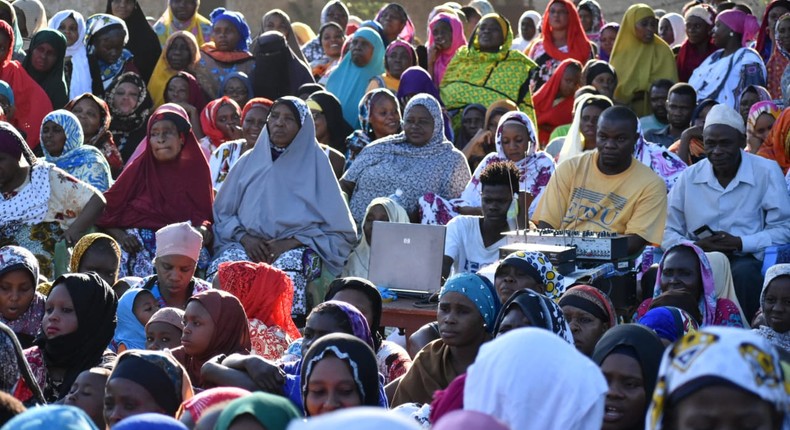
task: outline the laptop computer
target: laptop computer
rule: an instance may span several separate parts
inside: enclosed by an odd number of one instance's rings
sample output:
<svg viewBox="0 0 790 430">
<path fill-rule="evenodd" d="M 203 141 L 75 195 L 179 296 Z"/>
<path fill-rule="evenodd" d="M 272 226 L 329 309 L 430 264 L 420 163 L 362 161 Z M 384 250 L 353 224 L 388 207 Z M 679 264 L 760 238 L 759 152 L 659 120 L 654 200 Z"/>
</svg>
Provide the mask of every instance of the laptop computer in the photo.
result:
<svg viewBox="0 0 790 430">
<path fill-rule="evenodd" d="M 373 223 L 373 235 L 370 254 L 369 273 L 369 280 L 379 287 L 389 288 L 401 296 L 426 299 L 441 287 L 441 274 L 446 230 L 445 226 L 385 222 L 377 221 Z"/>
</svg>

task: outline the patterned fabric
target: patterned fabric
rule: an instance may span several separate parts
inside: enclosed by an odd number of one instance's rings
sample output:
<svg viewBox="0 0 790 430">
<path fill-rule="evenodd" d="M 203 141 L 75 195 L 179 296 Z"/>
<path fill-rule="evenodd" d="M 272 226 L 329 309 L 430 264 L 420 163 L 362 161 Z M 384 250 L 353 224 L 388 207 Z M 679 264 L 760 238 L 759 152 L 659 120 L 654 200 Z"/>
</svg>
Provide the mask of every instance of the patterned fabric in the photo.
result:
<svg viewBox="0 0 790 430">
<path fill-rule="evenodd" d="M 384 340 L 381 344 L 376 354 L 378 365 L 378 372 L 383 375 L 385 384 L 394 381 L 405 374 L 411 368 L 412 360 L 407 351 L 401 346 L 390 341 Z"/>
<path fill-rule="evenodd" d="M 503 320 L 510 310 L 515 306 L 524 314 L 529 321 L 529 326 L 547 329 L 572 344 L 574 343 L 572 333 L 569 325 L 565 319 L 561 308 L 550 298 L 530 290 L 525 289 L 517 291 L 503 304 L 496 321 L 494 332 L 499 335 L 500 328 Z"/>
<path fill-rule="evenodd" d="M 168 7 L 162 15 L 154 25 L 153 28 L 159 39 L 160 45 L 164 48 L 167 40 L 173 33 L 182 30 L 192 33 L 195 37 L 200 47 L 205 43 L 210 41 L 213 28 L 210 21 L 198 13 L 196 8 L 195 13 L 189 20 L 184 22 L 178 21 L 172 13 L 168 2 Z"/>
<path fill-rule="evenodd" d="M 208 153 L 207 159 L 211 154 L 220 144 L 224 143 L 227 139 L 225 131 L 219 128 L 217 124 L 217 117 L 220 109 L 225 106 L 229 106 L 234 109 L 234 114 L 240 118 L 241 114 L 241 109 L 236 101 L 226 96 L 221 96 L 223 97 L 210 101 L 204 108 L 200 115 L 200 120 L 201 128 L 210 143 L 210 148 L 202 147 L 204 153 Z"/>
<path fill-rule="evenodd" d="M 713 99 L 738 111 L 740 97 L 743 91 L 750 85 L 764 86 L 766 82 L 766 69 L 758 53 L 750 48 L 741 48 L 727 57 L 723 56 L 724 49 L 719 49 L 709 56 L 693 73 L 688 82 L 697 90 L 697 100 Z"/>
<path fill-rule="evenodd" d="M 108 240 L 119 262 L 121 258 L 121 249 L 117 242 L 110 236 L 102 233 L 91 233 L 84 236 L 75 244 L 73 248 L 69 266 L 69 271 L 75 273 L 79 271 L 79 267 L 83 256 L 94 242 L 99 239 L 103 239 Z"/>
<path fill-rule="evenodd" d="M 35 292 L 32 300 L 26 310 L 14 320 L 8 320 L 0 314 L 0 322 L 8 326 L 13 332 L 22 337 L 21 341 L 27 343 L 31 342 L 33 337 L 37 334 L 41 326 L 41 321 L 44 315 L 44 307 L 46 298 L 42 294 Z M 0 248 L 0 278 L 7 273 L 12 271 L 21 270 L 27 273 L 31 276 L 31 281 L 34 288 L 38 282 L 39 276 L 39 263 L 35 256 L 27 249 L 17 246 L 10 245 Z M 8 363 L 8 361 L 0 361 L 1 362 Z"/>
<path fill-rule="evenodd" d="M 781 99 L 783 95 L 781 84 L 781 77 L 790 62 L 790 54 L 777 43 L 774 43 L 773 52 L 766 64 L 767 76 L 767 80 L 766 87 L 770 93 L 773 99 Z M 790 15 L 785 14 L 776 21 L 777 28 L 779 23 L 790 19 Z"/>
<path fill-rule="evenodd" d="M 564 277 L 556 270 L 550 260 L 542 252 L 522 251 L 517 251 L 506 256 L 497 267 L 497 271 L 507 266 L 513 266 L 531 275 L 537 275 L 535 280 L 543 284 L 546 296 L 555 301 L 559 300 L 565 291 Z"/>
<path fill-rule="evenodd" d="M 92 185 L 102 192 L 106 192 L 112 181 L 109 164 L 100 151 L 95 147 L 83 144 L 84 138 L 82 127 L 76 116 L 67 110 L 59 109 L 47 115 L 42 122 L 41 138 L 43 141 L 43 129 L 47 122 L 53 122 L 63 129 L 66 139 L 60 155 L 56 156 L 51 155 L 47 149 L 46 145 L 41 145 L 46 160 L 82 181 Z"/>
<path fill-rule="evenodd" d="M 183 403 L 183 408 L 185 412 L 189 412 L 193 422 L 197 422 L 208 408 L 220 403 L 224 403 L 251 394 L 249 391 L 235 387 L 216 387 L 201 392 Z"/>
<path fill-rule="evenodd" d="M 646 141 L 640 128 L 639 133 L 639 138 L 636 143 L 634 153 L 634 157 L 643 164 L 649 167 L 659 176 L 663 179 L 667 187 L 667 192 L 669 192 L 682 172 L 688 167 L 677 155 L 671 152 L 665 147 Z"/>
<path fill-rule="evenodd" d="M 90 61 L 91 57 L 95 55 L 96 50 L 94 36 L 101 32 L 102 34 L 113 29 L 121 29 L 124 33 L 124 46 L 128 43 L 129 35 L 125 22 L 121 19 L 109 14 L 95 14 L 88 18 L 86 22 L 86 32 L 84 41 L 87 48 L 87 53 Z M 99 76 L 92 76 L 95 83 L 98 79 L 101 83 L 104 89 L 107 90 L 113 80 L 123 72 L 127 62 L 131 60 L 133 56 L 130 51 L 123 49 L 122 53 L 114 63 L 108 64 L 98 58 L 94 59 L 97 61 L 99 69 Z"/>
<path fill-rule="evenodd" d="M 136 86 L 139 92 L 138 98 L 133 111 L 127 114 L 123 114 L 115 109 L 114 104 L 109 104 L 111 115 L 110 131 L 112 132 L 114 141 L 124 160 L 128 160 L 144 136 L 146 131 L 145 126 L 151 112 L 152 102 L 148 93 L 146 84 L 140 76 L 133 72 L 127 72 L 115 79 L 107 90 L 106 100 L 113 100 L 118 87 L 124 83 L 130 83 Z"/>
<path fill-rule="evenodd" d="M 162 408 L 163 414 L 175 415 L 183 402 L 189 400 L 193 395 L 192 383 L 185 369 L 168 352 L 137 350 L 131 350 L 119 355 L 109 379 L 120 378 L 131 380 L 136 383 L 149 393 L 157 407 Z"/>
<path fill-rule="evenodd" d="M 209 165 L 212 176 L 212 183 L 214 191 L 218 192 L 231 169 L 243 154 L 243 150 L 246 144 L 246 140 L 240 139 L 223 143 L 213 151 L 209 160 Z"/>
<path fill-rule="evenodd" d="M 673 343 L 687 334 L 694 333 L 699 330 L 699 326 L 695 320 L 685 311 L 676 307 L 658 307 L 648 311 L 642 317 L 635 321 L 639 324 L 643 325 L 653 330 L 660 338 Z"/>
<path fill-rule="evenodd" d="M 611 328 L 617 325 L 617 315 L 614 307 L 608 295 L 602 291 L 594 287 L 587 285 L 578 285 L 566 290 L 559 302 L 560 307 L 568 305 L 576 307 L 582 303 L 585 305 L 581 309 L 586 311 L 594 315 L 601 315 L 605 318 L 599 318 Z"/>
<path fill-rule="evenodd" d="M 790 352 L 790 331 L 782 333 L 778 332 L 766 325 L 761 325 L 756 331 L 776 347 L 786 352 Z M 786 277 L 790 276 L 790 264 L 775 264 L 766 271 L 760 299 L 761 308 L 764 309 L 765 307 L 766 294 L 772 281 L 780 277 Z"/>
<path fill-rule="evenodd" d="M 478 275 L 469 273 L 460 273 L 449 278 L 439 292 L 439 300 L 448 293 L 453 292 L 462 294 L 472 301 L 480 313 L 488 333 L 492 333 L 494 330 L 496 319 L 501 307 L 500 302 L 493 285 L 488 279 Z"/>
<path fill-rule="evenodd" d="M 585 33 L 591 42 L 597 43 L 600 38 L 600 31 L 606 22 L 600 4 L 595 0 L 582 0 L 578 5 L 578 10 L 585 10 L 592 15 L 592 26 L 589 32 Z M 678 39 L 682 36 L 678 35 Z M 682 37 L 685 37 L 685 32 Z"/>
<path fill-rule="evenodd" d="M 758 397 L 772 406 L 778 416 L 783 416 L 782 424 L 774 423 L 777 428 L 790 429 L 790 405 L 787 400 L 790 395 L 790 387 L 787 383 L 777 350 L 767 341 L 756 334 L 749 331 L 723 327 L 708 327 L 699 332 L 687 335 L 665 352 L 659 370 L 659 379 L 647 415 L 646 430 L 660 430 L 666 428 L 665 418 L 671 411 L 667 409 L 669 399 L 683 387 L 686 396 L 714 384 L 727 383 Z M 689 390 L 690 386 L 697 389 Z"/>
<path fill-rule="evenodd" d="M 773 101 L 759 101 L 750 108 L 747 120 L 747 142 L 749 142 L 753 136 L 754 132 L 754 128 L 759 117 L 763 114 L 770 114 L 776 121 L 782 111 Z M 781 95 L 777 98 L 781 100 Z"/>
<path fill-rule="evenodd" d="M 435 61 L 432 74 L 434 83 L 438 87 L 441 82 L 447 67 L 458 49 L 464 46 L 468 43 L 465 36 L 462 22 L 456 14 L 442 12 L 435 15 L 430 21 L 427 47 L 430 51 L 434 45 L 434 39 L 433 32 L 434 28 L 440 21 L 450 26 L 452 31 L 452 38 L 451 45 L 445 50 L 438 52 Z"/>
<path fill-rule="evenodd" d="M 123 167 L 123 160 L 114 140 L 110 127 L 112 118 L 108 104 L 103 100 L 90 93 L 85 93 L 73 99 L 66 105 L 65 109 L 69 111 L 73 111 L 74 107 L 82 100 L 88 99 L 94 102 L 99 112 L 99 129 L 94 137 L 93 136 L 83 144 L 99 148 L 107 161 L 114 175 L 117 176 Z"/>
<path fill-rule="evenodd" d="M 347 137 L 346 142 L 347 150 L 345 171 L 349 168 L 356 157 L 375 137 L 370 121 L 370 114 L 374 106 L 373 103 L 374 99 L 378 101 L 388 98 L 394 102 L 400 112 L 400 104 L 397 98 L 391 91 L 385 88 L 377 88 L 366 93 L 360 101 L 358 106 L 359 110 L 358 118 L 360 127 Z M 374 97 L 380 93 L 384 97 Z"/>
<path fill-rule="evenodd" d="M 310 64 L 320 60 L 324 57 L 324 51 L 319 37 L 316 37 L 302 47 L 301 49 L 305 57 Z"/>
</svg>

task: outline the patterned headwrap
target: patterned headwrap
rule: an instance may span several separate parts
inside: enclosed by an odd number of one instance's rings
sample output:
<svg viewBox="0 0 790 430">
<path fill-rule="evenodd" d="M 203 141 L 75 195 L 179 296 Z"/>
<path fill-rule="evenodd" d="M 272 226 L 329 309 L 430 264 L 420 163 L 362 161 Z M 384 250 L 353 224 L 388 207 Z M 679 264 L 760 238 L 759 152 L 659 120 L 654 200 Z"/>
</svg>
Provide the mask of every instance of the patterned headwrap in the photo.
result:
<svg viewBox="0 0 790 430">
<path fill-rule="evenodd" d="M 499 265 L 496 271 L 499 272 L 501 268 L 508 266 L 513 266 L 521 270 L 529 275 L 534 279 L 544 285 L 545 295 L 553 300 L 557 301 L 566 289 L 563 282 L 564 277 L 556 271 L 552 263 L 543 253 L 527 251 L 518 251 L 508 255 Z"/>
<path fill-rule="evenodd" d="M 86 22 L 86 30 L 84 43 L 87 48 L 90 55 L 95 49 L 94 45 L 91 43 L 93 38 L 99 35 L 107 32 L 113 29 L 121 29 L 125 34 L 123 43 L 125 47 L 129 40 L 129 32 L 127 27 L 125 21 L 112 15 L 100 13 L 89 17 Z"/>
<path fill-rule="evenodd" d="M 227 387 L 216 387 L 201 392 L 190 399 L 183 402 L 180 413 L 189 412 L 193 422 L 198 422 L 204 412 L 209 408 L 217 404 L 228 402 L 251 394 L 249 391 L 241 388 L 225 386 Z"/>
<path fill-rule="evenodd" d="M 703 320 L 701 325 L 704 326 L 715 324 L 717 303 L 714 277 L 712 268 L 710 262 L 705 253 L 702 249 L 690 242 L 681 242 L 665 250 L 664 255 L 660 263 L 656 277 L 656 282 L 653 295 L 654 299 L 662 294 L 661 284 L 661 276 L 666 258 L 672 251 L 684 247 L 689 248 L 697 255 L 703 290 L 701 295 L 699 307 Z"/>
<path fill-rule="evenodd" d="M 498 334 L 503 320 L 511 308 L 517 306 L 529 321 L 530 326 L 544 328 L 556 334 L 573 345 L 574 341 L 570 327 L 564 317 L 562 310 L 554 301 L 547 297 L 530 290 L 518 290 L 506 301 L 499 313 L 495 327 L 495 333 Z"/>
<path fill-rule="evenodd" d="M 686 335 L 665 352 L 659 370 L 659 378 L 647 415 L 646 430 L 660 430 L 666 427 L 665 418 L 679 402 L 701 389 L 721 384 L 733 385 L 739 389 L 750 393 L 771 404 L 778 414 L 784 417 L 782 425 L 776 428 L 790 429 L 790 384 L 787 383 L 777 350 L 757 333 L 741 329 L 726 327 L 708 327 L 698 332 Z"/>
<path fill-rule="evenodd" d="M 216 123 L 219 110 L 225 106 L 231 106 L 239 117 L 241 116 L 241 109 L 236 101 L 227 96 L 223 96 L 208 103 L 204 108 L 200 115 L 200 120 L 202 131 L 210 140 L 213 146 L 218 146 L 228 140 L 224 131 L 219 128 Z"/>
<path fill-rule="evenodd" d="M 771 100 L 759 101 L 757 103 L 753 104 L 749 111 L 747 119 L 747 135 L 753 133 L 757 119 L 764 113 L 771 115 L 776 120 L 779 116 L 782 110 Z"/>
<path fill-rule="evenodd" d="M 699 330 L 699 326 L 693 317 L 680 308 L 667 306 L 651 309 L 646 313 L 636 322 L 653 330 L 662 339 L 674 342 L 685 335 L 690 333 L 694 333 Z"/>
<path fill-rule="evenodd" d="M 497 315 L 501 307 L 501 305 L 493 285 L 488 279 L 471 273 L 462 273 L 455 275 L 448 279 L 439 292 L 439 300 L 447 293 L 454 292 L 461 293 L 474 303 L 479 311 L 485 323 L 486 331 L 491 334 L 494 330 Z"/>
<path fill-rule="evenodd" d="M 570 306 L 578 308 L 591 314 L 603 322 L 608 324 L 609 329 L 617 325 L 617 316 L 613 305 L 607 294 L 600 290 L 590 285 L 576 285 L 566 291 L 563 295 L 559 302 L 559 307 Z"/>
<path fill-rule="evenodd" d="M 0 248 L 0 278 L 7 273 L 17 270 L 21 270 L 30 275 L 33 287 L 39 283 L 39 263 L 35 256 L 28 250 L 22 247 L 11 245 Z M 0 314 L 0 321 L 8 326 L 19 336 L 24 335 L 28 337 L 35 336 L 41 326 L 41 322 L 44 315 L 45 301 L 45 297 L 40 293 L 36 292 L 27 309 L 13 321 L 7 320 Z"/>
<path fill-rule="evenodd" d="M 93 245 L 96 240 L 103 239 L 108 240 L 119 262 L 121 258 L 121 250 L 119 245 L 111 236 L 101 233 L 92 233 L 84 236 L 78 241 L 74 247 L 70 261 L 69 268 L 70 272 L 75 273 L 79 271 L 79 266 L 82 259 L 87 250 Z"/>
<path fill-rule="evenodd" d="M 324 301 L 321 306 L 332 306 L 338 308 L 343 311 L 348 319 L 353 335 L 364 341 L 372 348 L 374 348 L 374 341 L 367 321 L 362 313 L 357 308 L 350 304 L 335 300 Z M 308 351 L 304 351 L 305 354 Z"/>
</svg>

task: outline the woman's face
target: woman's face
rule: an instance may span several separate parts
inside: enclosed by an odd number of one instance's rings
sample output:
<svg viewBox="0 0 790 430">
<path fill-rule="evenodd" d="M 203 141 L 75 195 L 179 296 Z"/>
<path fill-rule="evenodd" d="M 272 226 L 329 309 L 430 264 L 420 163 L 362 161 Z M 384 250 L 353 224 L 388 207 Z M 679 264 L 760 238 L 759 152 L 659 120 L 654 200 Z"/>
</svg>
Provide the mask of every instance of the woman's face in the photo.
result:
<svg viewBox="0 0 790 430">
<path fill-rule="evenodd" d="M 190 95 L 189 85 L 186 79 L 178 77 L 170 80 L 166 90 L 166 98 L 168 102 L 177 103 L 188 103 Z"/>
<path fill-rule="evenodd" d="M 270 31 L 277 31 L 286 37 L 290 34 L 288 22 L 279 15 L 277 14 L 271 14 L 266 17 L 263 24 L 263 32 Z"/>
<path fill-rule="evenodd" d="M 502 150 L 509 161 L 517 162 L 525 158 L 531 142 L 529 136 L 526 126 L 517 122 L 508 121 L 502 126 L 501 141 Z"/>
<path fill-rule="evenodd" d="M 557 31 L 562 31 L 567 29 L 569 21 L 569 15 L 564 3 L 556 2 L 550 6 L 549 11 L 549 22 L 552 30 Z"/>
<path fill-rule="evenodd" d="M 433 25 L 432 32 L 434 41 L 434 45 L 439 51 L 443 51 L 448 49 L 452 46 L 453 38 L 452 28 L 450 24 L 444 20 L 439 20 Z"/>
<path fill-rule="evenodd" d="M 614 91 L 616 87 L 616 80 L 614 75 L 610 73 L 602 73 L 593 78 L 592 84 L 600 94 L 608 97 L 611 99 L 613 96 Z"/>
<path fill-rule="evenodd" d="M 777 24 L 776 29 L 775 39 L 777 43 L 780 47 L 786 51 L 790 51 L 790 19 L 784 19 Z"/>
<path fill-rule="evenodd" d="M 348 23 L 348 14 L 340 4 L 335 4 L 329 8 L 326 13 L 327 17 L 327 21 L 337 23 L 344 31 Z"/>
<path fill-rule="evenodd" d="M 301 351 L 303 356 L 307 353 L 310 347 L 315 341 L 328 334 L 335 333 L 343 333 L 345 331 L 341 323 L 332 315 L 328 313 L 311 313 L 307 318 L 304 330 L 304 334 Z"/>
<path fill-rule="evenodd" d="M 611 53 L 616 39 L 617 34 L 617 30 L 612 28 L 608 28 L 601 32 L 600 42 L 601 48 L 604 52 Z"/>
<path fill-rule="evenodd" d="M 501 112 L 494 113 L 490 115 L 488 123 L 486 125 L 486 129 L 494 134 L 498 125 L 499 121 L 504 114 L 504 112 L 500 111 Z"/>
<path fill-rule="evenodd" d="M 184 348 L 185 353 L 193 356 L 203 354 L 207 352 L 215 332 L 215 324 L 208 310 L 197 300 L 192 300 L 187 305 L 185 309 L 184 320 L 184 327 L 181 339 L 181 344 Z"/>
<path fill-rule="evenodd" d="M 197 11 L 197 6 L 198 0 L 169 0 L 169 5 L 172 13 L 177 20 L 182 22 L 190 20 L 193 18 Z"/>
<path fill-rule="evenodd" d="M 334 59 L 339 58 L 341 54 L 343 44 L 345 39 L 343 32 L 333 26 L 325 28 L 322 34 L 321 39 L 322 48 L 327 56 Z"/>
<path fill-rule="evenodd" d="M 603 110 L 599 107 L 594 105 L 589 105 L 584 107 L 581 113 L 580 124 L 580 130 L 586 141 L 587 140 L 595 141 L 597 133 L 597 122 Z"/>
<path fill-rule="evenodd" d="M 90 247 L 85 253 L 79 263 L 78 272 L 80 273 L 95 272 L 111 286 L 115 285 L 117 281 L 117 276 L 119 268 L 119 259 L 115 254 L 97 251 L 93 251 Z"/>
<path fill-rule="evenodd" d="M 781 428 L 780 419 L 772 404 L 750 393 L 730 385 L 720 384 L 702 388 L 684 398 L 675 405 L 671 405 L 666 413 L 667 428 L 678 429 L 733 429 L 774 430 Z"/>
<path fill-rule="evenodd" d="M 670 22 L 667 18 L 659 22 L 659 36 L 670 46 L 674 43 L 675 39 L 674 35 L 674 31 Z"/>
<path fill-rule="evenodd" d="M 314 365 L 313 370 L 307 382 L 307 391 L 305 399 L 305 409 L 310 416 L 316 416 L 340 409 L 361 406 L 362 402 L 360 394 L 348 364 L 344 361 L 331 354 L 328 354 Z"/>
<path fill-rule="evenodd" d="M 768 326 L 779 333 L 787 333 L 790 329 L 790 277 L 786 276 L 781 276 L 771 281 L 765 292 L 765 296 L 762 306 L 764 318 Z"/>
<path fill-rule="evenodd" d="M 231 129 L 240 128 L 240 116 L 235 107 L 229 104 L 225 104 L 218 109 L 215 124 L 222 131 L 226 138 L 230 138 L 233 136 L 230 131 Z"/>
<path fill-rule="evenodd" d="M 386 57 L 389 74 L 395 78 L 399 79 L 404 71 L 408 68 L 414 66 L 413 60 L 408 50 L 400 45 L 386 52 Z"/>
<path fill-rule="evenodd" d="M 384 10 L 379 18 L 379 22 L 383 29 L 385 35 L 388 40 L 394 40 L 406 25 L 406 21 L 400 10 L 394 6 L 389 6 Z"/>
<path fill-rule="evenodd" d="M 105 388 L 104 401 L 104 418 L 109 427 L 112 427 L 125 418 L 145 413 L 156 413 L 165 414 L 165 412 L 156 402 L 152 394 L 141 385 L 131 380 L 125 378 L 117 377 L 108 380 Z"/>
<path fill-rule="evenodd" d="M 404 118 L 404 130 L 407 141 L 414 146 L 423 146 L 430 142 L 433 135 L 435 126 L 433 117 L 425 106 L 416 105 L 411 108 Z"/>
<path fill-rule="evenodd" d="M 66 140 L 65 130 L 58 124 L 52 121 L 47 121 L 42 125 L 41 134 L 41 140 L 44 147 L 51 156 L 56 157 L 62 155 Z"/>
<path fill-rule="evenodd" d="M 567 67 L 563 75 L 559 90 L 559 96 L 563 98 L 572 97 L 581 84 L 581 70 L 576 67 Z"/>
<path fill-rule="evenodd" d="M 373 309 L 373 304 L 369 298 L 363 293 L 358 290 L 348 288 L 338 292 L 333 296 L 332 300 L 336 300 L 342 302 L 347 303 L 357 308 L 365 318 L 369 325 L 369 327 L 374 320 Z M 372 326 L 370 330 L 376 330 Z"/>
<path fill-rule="evenodd" d="M 400 130 L 400 125 L 401 117 L 396 102 L 389 97 L 380 95 L 375 97 L 371 107 L 369 118 L 369 122 L 375 138 L 377 139 L 395 134 Z"/>
<path fill-rule="evenodd" d="M 261 131 L 266 124 L 266 122 L 269 112 L 268 108 L 258 106 L 249 110 L 245 116 L 242 126 L 243 135 L 249 146 L 256 144 Z"/>
<path fill-rule="evenodd" d="M 5 59 L 8 54 L 9 50 L 11 49 L 9 37 L 3 33 L 0 33 L 0 59 Z"/>
<path fill-rule="evenodd" d="M 48 43 L 43 43 L 35 47 L 31 53 L 31 65 L 37 72 L 46 73 L 52 70 L 58 58 L 58 55 L 54 48 Z"/>
<path fill-rule="evenodd" d="M 525 40 L 532 40 L 537 32 L 534 21 L 528 18 L 521 21 L 521 25 L 520 32 L 522 36 Z"/>
<path fill-rule="evenodd" d="M 515 305 L 511 305 L 507 311 L 499 326 L 499 330 L 496 335 L 497 337 L 517 328 L 532 326 L 530 322 L 519 306 Z"/>
<path fill-rule="evenodd" d="M 151 149 L 156 160 L 160 162 L 167 162 L 175 160 L 179 155 L 184 144 L 183 139 L 177 128 L 175 123 L 169 120 L 161 120 L 152 125 L 148 138 Z M 161 273 L 159 278 L 162 278 Z"/>
<path fill-rule="evenodd" d="M 625 430 L 642 427 L 644 422 L 647 403 L 647 397 L 640 363 L 632 357 L 624 354 L 614 353 L 606 357 L 600 366 L 608 384 L 608 391 L 606 396 L 604 421 L 602 430 Z"/>
<path fill-rule="evenodd" d="M 525 272 L 512 265 L 505 265 L 498 270 L 495 279 L 495 286 L 500 302 L 504 304 L 515 292 L 526 289 L 534 291 L 540 294 L 544 293 L 545 288 L 541 281 L 535 279 Z"/>
<path fill-rule="evenodd" d="M 124 31 L 120 29 L 113 29 L 97 38 L 94 42 L 95 52 L 98 58 L 108 64 L 114 64 L 120 57 L 123 51 L 125 35 Z"/>
<path fill-rule="evenodd" d="M 699 298 L 702 293 L 702 283 L 699 260 L 693 251 L 684 249 L 677 249 L 665 255 L 660 280 L 662 291 L 667 291 L 680 289 L 686 291 L 696 298 Z"/>
<path fill-rule="evenodd" d="M 130 82 L 123 82 L 117 87 L 112 100 L 112 104 L 114 111 L 122 115 L 128 115 L 132 114 L 137 106 L 140 95 L 140 89 L 134 84 Z"/>
<path fill-rule="evenodd" d="M 183 37 L 177 37 L 170 45 L 166 53 L 166 59 L 171 68 L 175 70 L 182 71 L 186 69 L 190 65 L 192 56 L 187 40 Z"/>
<path fill-rule="evenodd" d="M 76 43 L 79 36 L 79 30 L 78 25 L 75 19 L 71 17 L 69 17 L 60 22 L 58 29 L 66 38 L 67 42 L 67 46 L 71 46 Z"/>
<path fill-rule="evenodd" d="M 768 14 L 768 21 L 767 26 L 769 38 L 773 40 L 774 36 L 774 30 L 776 27 L 776 23 L 782 15 L 790 12 L 786 7 L 776 5 L 772 8 Z"/>
<path fill-rule="evenodd" d="M 271 110 L 267 121 L 270 140 L 276 146 L 280 148 L 284 148 L 290 145 L 293 140 L 296 136 L 300 128 L 300 123 L 294 112 L 283 104 L 275 104 Z"/>
<path fill-rule="evenodd" d="M 226 19 L 221 19 L 214 24 L 212 35 L 212 38 L 215 43 L 217 50 L 226 52 L 235 51 L 241 37 L 239 32 L 235 25 Z"/>
<path fill-rule="evenodd" d="M 389 217 L 385 209 L 382 205 L 374 205 L 368 212 L 364 220 L 363 225 L 363 229 L 368 245 L 371 245 L 372 241 L 373 233 L 372 231 L 374 222 L 377 221 L 390 222 Z"/>
<path fill-rule="evenodd" d="M 578 14 L 583 28 L 586 33 L 589 33 L 593 31 L 592 26 L 593 28 L 593 15 L 589 10 L 585 9 L 578 9 Z"/>
<path fill-rule="evenodd" d="M 763 113 L 756 119 L 751 135 L 757 141 L 751 144 L 752 153 L 755 153 L 766 139 L 772 127 L 776 120 L 771 114 Z"/>
<path fill-rule="evenodd" d="M 647 44 L 652 43 L 658 26 L 658 20 L 654 17 L 650 16 L 642 19 L 637 22 L 634 27 L 635 35 L 640 42 Z"/>
<path fill-rule="evenodd" d="M 158 279 L 160 290 L 166 291 L 172 296 L 186 295 L 196 267 L 196 262 L 187 256 L 179 255 L 169 255 L 156 258 L 154 263 Z"/>
<path fill-rule="evenodd" d="M 350 43 L 350 49 L 352 62 L 358 67 L 364 67 L 369 64 L 373 57 L 374 46 L 369 41 L 359 35 L 358 37 L 354 37 Z"/>
<path fill-rule="evenodd" d="M 717 48 L 725 48 L 730 40 L 730 34 L 732 31 L 728 26 L 719 20 L 717 20 L 713 28 L 712 33 L 712 40 L 714 44 Z"/>
<path fill-rule="evenodd" d="M 464 114 L 462 120 L 462 126 L 466 135 L 467 136 L 472 137 L 482 128 L 485 114 L 481 111 L 477 109 L 469 109 Z"/>
<path fill-rule="evenodd" d="M 83 129 L 86 140 L 96 135 L 96 134 L 101 126 L 101 109 L 93 100 L 86 98 L 81 100 L 73 107 L 72 112 L 78 119 Z"/>
<path fill-rule="evenodd" d="M 597 343 L 608 328 L 608 324 L 606 324 L 591 314 L 581 309 L 567 305 L 562 307 L 563 314 L 571 329 L 574 340 L 575 347 L 586 356 L 591 356 Z"/>
<path fill-rule="evenodd" d="M 145 328 L 146 338 L 146 350 L 156 350 L 173 349 L 181 346 L 181 341 L 182 331 L 170 324 L 163 322 L 156 321 L 148 323 Z"/>
<path fill-rule="evenodd" d="M 35 295 L 35 285 L 30 274 L 22 270 L 15 270 L 5 274 L 0 277 L 0 314 L 6 321 L 14 321 L 27 311 Z"/>
<path fill-rule="evenodd" d="M 111 6 L 111 11 L 112 15 L 124 20 L 130 17 L 130 16 L 134 10 L 136 0 L 113 0 L 110 2 Z"/>
<path fill-rule="evenodd" d="M 326 143 L 330 138 L 328 130 L 327 125 L 326 117 L 323 112 L 311 109 L 316 135 L 316 140 L 320 143 Z"/>
<path fill-rule="evenodd" d="M 702 19 L 694 16 L 691 16 L 686 19 L 685 25 L 687 38 L 690 44 L 697 45 L 708 42 L 711 37 L 711 25 L 706 22 Z"/>
<path fill-rule="evenodd" d="M 502 28 L 497 20 L 493 18 L 486 18 L 479 23 L 477 33 L 479 47 L 481 52 L 497 52 L 504 42 L 504 34 Z"/>
<path fill-rule="evenodd" d="M 482 340 L 485 334 L 485 324 L 481 314 L 477 307 L 468 297 L 461 293 L 457 292 L 447 292 L 440 298 L 437 313 L 437 320 L 442 341 L 447 345 L 453 347 L 459 347 L 471 345 Z"/>
<path fill-rule="evenodd" d="M 47 339 L 51 339 L 76 332 L 78 328 L 78 319 L 71 295 L 64 284 L 57 284 L 51 291 L 46 301 L 45 310 L 45 314 L 42 321 L 42 329 Z"/>
</svg>

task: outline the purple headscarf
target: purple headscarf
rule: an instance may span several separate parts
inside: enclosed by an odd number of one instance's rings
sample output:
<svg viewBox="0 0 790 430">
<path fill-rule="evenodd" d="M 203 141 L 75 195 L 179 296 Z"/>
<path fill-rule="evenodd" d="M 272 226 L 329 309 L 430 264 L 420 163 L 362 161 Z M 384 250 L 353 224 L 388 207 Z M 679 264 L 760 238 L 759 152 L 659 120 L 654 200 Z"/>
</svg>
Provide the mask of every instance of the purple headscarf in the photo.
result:
<svg viewBox="0 0 790 430">
<path fill-rule="evenodd" d="M 733 31 L 742 35 L 741 44 L 742 47 L 746 47 L 753 40 L 754 40 L 759 30 L 759 25 L 755 17 L 739 10 L 734 9 L 730 9 L 719 14 L 716 19 L 722 22 Z"/>
<path fill-rule="evenodd" d="M 409 98 L 417 94 L 426 93 L 432 96 L 438 101 L 441 106 L 444 119 L 444 133 L 446 138 L 452 142 L 454 139 L 451 120 L 448 115 L 444 110 L 444 105 L 438 90 L 428 72 L 418 66 L 414 66 L 407 69 L 402 73 L 397 94 L 398 99 L 401 100 L 402 105 L 405 105 L 404 99 Z"/>
</svg>

